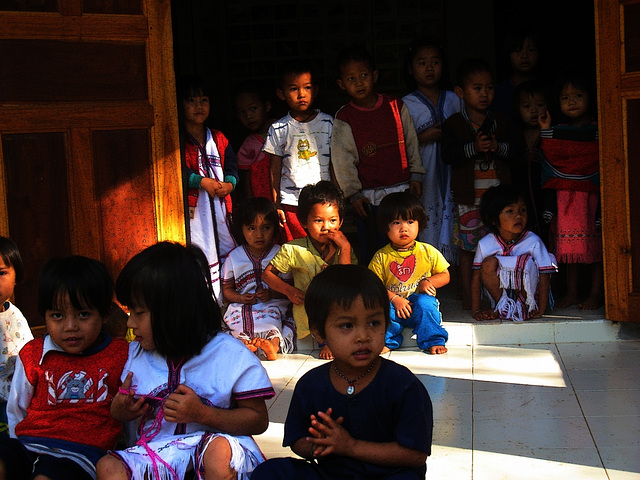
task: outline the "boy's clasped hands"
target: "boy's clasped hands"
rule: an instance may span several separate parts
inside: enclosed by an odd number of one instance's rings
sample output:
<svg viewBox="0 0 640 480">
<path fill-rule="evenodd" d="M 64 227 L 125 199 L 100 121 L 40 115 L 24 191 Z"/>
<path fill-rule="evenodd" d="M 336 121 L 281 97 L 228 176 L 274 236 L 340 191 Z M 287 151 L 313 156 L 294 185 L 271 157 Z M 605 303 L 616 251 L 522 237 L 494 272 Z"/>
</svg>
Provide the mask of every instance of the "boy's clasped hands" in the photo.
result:
<svg viewBox="0 0 640 480">
<path fill-rule="evenodd" d="M 317 415 L 310 415 L 311 427 L 309 427 L 309 432 L 312 436 L 305 438 L 311 445 L 312 457 L 321 457 L 334 454 L 346 456 L 350 456 L 352 449 L 352 444 L 355 440 L 346 429 L 342 427 L 343 417 L 339 417 L 334 420 L 331 416 L 333 412 L 332 408 L 328 408 L 326 412 L 319 411 Z"/>
</svg>

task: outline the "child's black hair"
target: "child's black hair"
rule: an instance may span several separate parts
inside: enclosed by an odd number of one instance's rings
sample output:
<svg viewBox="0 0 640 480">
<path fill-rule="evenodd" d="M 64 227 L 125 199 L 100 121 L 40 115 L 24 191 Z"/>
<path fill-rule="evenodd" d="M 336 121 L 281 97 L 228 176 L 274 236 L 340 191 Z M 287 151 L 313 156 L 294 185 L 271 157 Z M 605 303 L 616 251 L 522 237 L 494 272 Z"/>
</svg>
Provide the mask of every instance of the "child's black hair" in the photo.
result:
<svg viewBox="0 0 640 480">
<path fill-rule="evenodd" d="M 517 85 L 512 96 L 512 112 L 513 118 L 521 119 L 520 110 L 520 104 L 523 98 L 528 97 L 534 97 L 535 95 L 539 95 L 543 96 L 548 108 L 552 108 L 552 100 L 549 88 L 541 81 L 533 80 L 528 80 Z"/>
<path fill-rule="evenodd" d="M 311 208 L 316 204 L 332 204 L 336 206 L 341 220 L 344 220 L 345 206 L 344 197 L 340 187 L 329 181 L 321 181 L 313 185 L 307 185 L 301 190 L 298 201 L 298 210 L 297 215 L 301 224 L 305 225 Z"/>
<path fill-rule="evenodd" d="M 312 84 L 317 85 L 316 76 L 316 72 L 314 67 L 311 62 L 304 60 L 292 60 L 283 64 L 279 71 L 279 77 L 278 88 L 283 90 L 286 87 L 285 82 L 289 76 L 293 75 L 297 76 L 306 73 L 310 73 Z"/>
<path fill-rule="evenodd" d="M 177 82 L 177 93 L 179 102 L 195 96 L 203 96 L 210 97 L 210 90 L 206 81 L 197 75 L 186 75 L 179 78 Z"/>
<path fill-rule="evenodd" d="M 279 217 L 275 205 L 270 199 L 263 197 L 253 197 L 240 204 L 238 208 L 234 213 L 233 217 L 236 228 L 236 234 L 241 243 L 245 243 L 242 231 L 242 227 L 252 224 L 259 215 L 263 216 L 264 220 L 271 223 L 274 229 L 274 238 L 278 229 L 279 221 Z"/>
<path fill-rule="evenodd" d="M 44 317 L 47 310 L 60 309 L 64 295 L 68 294 L 72 306 L 79 310 L 90 308 L 98 311 L 101 317 L 106 318 L 111 311 L 113 295 L 113 279 L 103 263 L 94 259 L 76 255 L 67 257 L 55 257 L 48 260 L 41 269 L 38 278 L 38 297 L 37 301 L 38 313 Z"/>
<path fill-rule="evenodd" d="M 498 234 L 499 216 L 503 209 L 509 205 L 516 203 L 521 200 L 525 200 L 523 193 L 517 186 L 509 184 L 502 184 L 491 187 L 485 191 L 481 198 L 480 205 L 480 213 L 483 222 L 493 233 Z"/>
<path fill-rule="evenodd" d="M 233 91 L 233 100 L 235 101 L 240 95 L 245 94 L 253 94 L 257 96 L 260 101 L 264 104 L 273 100 L 268 94 L 268 89 L 263 86 L 263 84 L 252 80 L 246 80 L 238 83 L 234 86 Z"/>
<path fill-rule="evenodd" d="M 397 219 L 418 221 L 420 231 L 426 227 L 428 218 L 425 210 L 419 199 L 407 191 L 391 193 L 385 196 L 380 203 L 377 214 L 377 223 L 379 231 L 385 234 L 389 231 L 389 224 L 393 221 Z"/>
<path fill-rule="evenodd" d="M 188 359 L 200 353 L 205 344 L 222 328 L 222 315 L 213 295 L 210 281 L 208 263 L 200 249 L 194 246 L 186 247 L 176 243 L 161 242 L 147 248 L 133 257 L 124 267 L 117 279 L 115 289 L 118 300 L 130 309 L 142 307 L 149 309 L 154 342 L 157 352 L 172 360 Z"/>
<path fill-rule="evenodd" d="M 468 58 L 459 64 L 456 70 L 456 87 L 464 88 L 471 75 L 482 72 L 488 72 L 493 77 L 493 73 L 491 67 L 488 62 L 480 58 Z"/>
<path fill-rule="evenodd" d="M 407 84 L 410 90 L 414 90 L 417 86 L 414 78 L 409 72 L 419 50 L 423 48 L 434 48 L 439 52 L 442 69 L 441 77 L 439 83 L 439 88 L 448 88 L 450 84 L 447 65 L 445 60 L 443 44 L 440 38 L 433 36 L 422 36 L 413 40 L 408 47 L 405 59 L 405 69 L 407 73 Z"/>
<path fill-rule="evenodd" d="M 351 62 L 364 62 L 372 72 L 376 70 L 376 65 L 373 56 L 367 48 L 363 45 L 349 47 L 341 51 L 336 58 L 335 67 L 337 78 L 340 78 L 342 74 L 342 69 Z"/>
<path fill-rule="evenodd" d="M 20 283 L 24 278 L 25 274 L 22 259 L 19 251 L 15 243 L 10 239 L 6 237 L 0 236 L 0 255 L 7 267 L 13 267 L 15 274 L 15 279 L 16 283 Z"/>
<path fill-rule="evenodd" d="M 358 265 L 331 265 L 313 278 L 305 294 L 304 306 L 307 313 L 310 330 L 316 331 L 325 337 L 325 325 L 331 309 L 336 305 L 347 310 L 357 298 L 361 297 L 366 309 L 382 308 L 384 314 L 387 327 L 390 321 L 388 293 L 384 285 L 378 276 L 366 267 Z"/>
</svg>

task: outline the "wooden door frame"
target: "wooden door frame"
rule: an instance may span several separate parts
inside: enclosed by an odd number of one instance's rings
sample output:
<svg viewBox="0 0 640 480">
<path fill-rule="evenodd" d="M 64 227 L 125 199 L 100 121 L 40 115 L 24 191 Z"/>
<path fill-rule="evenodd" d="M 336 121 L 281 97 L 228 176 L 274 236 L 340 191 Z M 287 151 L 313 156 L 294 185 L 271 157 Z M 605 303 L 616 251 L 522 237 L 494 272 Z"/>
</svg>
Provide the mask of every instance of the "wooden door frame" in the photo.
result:
<svg viewBox="0 0 640 480">
<path fill-rule="evenodd" d="M 613 321 L 637 320 L 637 316 L 631 313 L 640 311 L 640 296 L 633 293 L 631 228 L 630 222 L 629 179 L 625 100 L 640 97 L 640 74 L 624 72 L 623 11 L 624 3 L 632 3 L 624 0 L 594 0 L 598 88 L 598 111 L 601 171 L 601 198 L 603 225 L 603 243 L 606 313 L 606 318 Z"/>
</svg>

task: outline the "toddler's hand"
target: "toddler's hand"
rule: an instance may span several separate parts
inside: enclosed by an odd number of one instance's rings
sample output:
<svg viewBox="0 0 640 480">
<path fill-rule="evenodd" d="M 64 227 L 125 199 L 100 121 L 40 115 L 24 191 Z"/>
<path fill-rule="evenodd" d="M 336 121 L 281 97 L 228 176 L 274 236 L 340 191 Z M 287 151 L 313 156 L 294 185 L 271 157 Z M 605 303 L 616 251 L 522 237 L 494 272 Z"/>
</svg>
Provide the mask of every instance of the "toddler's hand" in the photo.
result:
<svg viewBox="0 0 640 480">
<path fill-rule="evenodd" d="M 260 288 L 256 290 L 255 297 L 256 297 L 262 302 L 266 302 L 272 299 L 273 297 L 273 292 L 268 288 Z"/>
<path fill-rule="evenodd" d="M 215 190 L 215 195 L 220 198 L 223 198 L 228 195 L 233 191 L 233 184 L 229 182 L 218 182 L 220 186 Z"/>
<path fill-rule="evenodd" d="M 489 150 L 494 153 L 497 152 L 498 148 L 498 142 L 495 135 L 491 133 L 490 138 L 490 146 Z"/>
<path fill-rule="evenodd" d="M 550 113 L 547 111 L 542 114 L 538 116 L 538 123 L 541 129 L 547 130 L 550 129 L 552 124 L 551 117 Z"/>
<path fill-rule="evenodd" d="M 425 132 L 424 139 L 424 143 L 430 143 L 437 142 L 441 140 L 441 122 L 437 122 L 437 123 L 428 128 Z"/>
<path fill-rule="evenodd" d="M 304 303 L 304 297 L 305 295 L 303 291 L 297 288 L 293 287 L 292 288 L 287 294 L 287 296 L 292 303 L 296 305 L 303 305 Z"/>
<path fill-rule="evenodd" d="M 111 410 L 115 418 L 124 419 L 120 421 L 130 421 L 140 416 L 146 412 L 149 406 L 143 397 L 136 399 L 134 398 L 135 389 L 131 388 L 133 373 L 129 372 L 126 377 L 118 392 L 113 398 L 112 403 Z"/>
<path fill-rule="evenodd" d="M 394 307 L 396 311 L 397 316 L 402 319 L 408 319 L 412 313 L 411 302 L 407 299 L 403 297 L 399 296 L 395 296 L 391 302 Z"/>
<path fill-rule="evenodd" d="M 415 181 L 411 181 L 410 184 L 409 190 L 411 194 L 415 196 L 416 198 L 420 198 L 422 193 L 422 186 L 421 182 Z"/>
<path fill-rule="evenodd" d="M 209 195 L 211 197 L 217 196 L 217 192 L 221 187 L 221 183 L 217 180 L 209 177 L 205 177 L 201 179 L 200 188 L 204 189 Z"/>
<path fill-rule="evenodd" d="M 311 426 L 308 431 L 312 436 L 306 439 L 317 446 L 313 452 L 313 457 L 321 457 L 333 454 L 337 454 L 347 456 L 352 449 L 354 439 L 343 426 L 342 428 L 343 416 L 335 420 L 331 417 L 332 409 L 330 408 L 325 412 L 318 412 L 317 417 L 311 414 Z"/>
<path fill-rule="evenodd" d="M 168 396 L 163 406 L 163 413 L 166 420 L 175 423 L 184 423 L 197 422 L 201 417 L 202 408 L 205 406 L 195 392 L 195 391 L 183 384 L 180 384 L 173 393 Z"/>
<path fill-rule="evenodd" d="M 419 292 L 427 294 L 431 296 L 436 296 L 437 292 L 437 291 L 436 287 L 427 279 L 425 279 L 420 282 L 419 287 Z"/>
<path fill-rule="evenodd" d="M 486 153 L 490 151 L 492 143 L 491 136 L 485 135 L 479 130 L 476 135 L 474 142 L 474 146 L 476 151 L 480 153 Z"/>
<path fill-rule="evenodd" d="M 335 245 L 340 248 L 350 245 L 348 240 L 342 231 L 338 230 L 330 230 L 326 235 L 329 240 Z"/>
<path fill-rule="evenodd" d="M 240 302 L 237 302 L 247 305 L 252 305 L 256 303 L 256 299 L 254 294 L 250 294 L 246 293 L 248 294 L 241 294 L 239 298 Z"/>
<path fill-rule="evenodd" d="M 365 197 L 360 197 L 352 202 L 352 206 L 357 215 L 364 219 L 368 217 L 365 207 L 365 205 L 369 203 L 368 199 Z"/>
</svg>

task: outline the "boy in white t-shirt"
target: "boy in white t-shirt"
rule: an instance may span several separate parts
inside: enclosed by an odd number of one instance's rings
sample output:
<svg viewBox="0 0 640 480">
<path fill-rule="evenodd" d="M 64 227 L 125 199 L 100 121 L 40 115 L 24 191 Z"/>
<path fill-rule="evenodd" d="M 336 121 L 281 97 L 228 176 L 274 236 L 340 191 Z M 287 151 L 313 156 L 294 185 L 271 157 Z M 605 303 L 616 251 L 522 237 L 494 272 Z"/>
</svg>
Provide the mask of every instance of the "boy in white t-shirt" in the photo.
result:
<svg viewBox="0 0 640 480">
<path fill-rule="evenodd" d="M 321 180 L 330 180 L 330 147 L 333 117 L 311 107 L 319 87 L 314 83 L 312 67 L 304 62 L 291 62 L 284 67 L 280 76 L 280 88 L 275 89 L 277 96 L 286 102 L 290 112 L 270 126 L 263 150 L 271 156 L 270 171 L 273 199 L 278 208 L 278 212 L 283 229 L 283 242 L 307 236 L 297 217 L 297 207 L 300 190 L 308 184 L 315 184 Z"/>
</svg>

